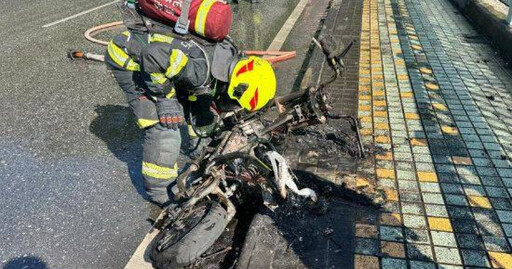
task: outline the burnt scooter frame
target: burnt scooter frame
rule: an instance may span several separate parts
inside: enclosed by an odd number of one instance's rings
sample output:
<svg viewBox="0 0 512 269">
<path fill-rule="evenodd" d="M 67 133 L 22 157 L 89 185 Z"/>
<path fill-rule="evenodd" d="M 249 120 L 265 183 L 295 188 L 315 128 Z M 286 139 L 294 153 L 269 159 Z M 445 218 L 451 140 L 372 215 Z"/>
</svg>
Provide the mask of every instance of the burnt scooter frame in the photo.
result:
<svg viewBox="0 0 512 269">
<path fill-rule="evenodd" d="M 212 140 L 216 142 L 204 148 L 200 156 L 182 173 L 178 176 L 177 181 L 179 192 L 175 197 L 183 201 L 177 205 L 166 208 L 167 217 L 162 226 L 175 225 L 181 226 L 180 221 L 183 216 L 199 202 L 211 195 L 217 196 L 220 203 L 225 207 L 229 222 L 234 216 L 237 210 L 230 198 L 237 190 L 237 186 L 228 186 L 226 182 L 227 176 L 223 165 L 240 158 L 258 167 L 262 174 L 270 174 L 273 170 L 262 157 L 255 154 L 255 149 L 259 146 L 264 146 L 269 150 L 273 149 L 271 139 L 275 133 L 287 133 L 294 130 L 314 125 L 327 123 L 327 119 L 345 119 L 353 126 L 357 133 L 359 157 L 364 157 L 364 151 L 359 132 L 358 120 L 350 116 L 332 113 L 328 95 L 324 92 L 324 88 L 341 76 L 344 66 L 342 58 L 352 46 L 352 42 L 338 54 L 332 51 L 332 37 L 313 41 L 323 50 L 327 57 L 329 65 L 335 72 L 334 76 L 328 81 L 322 84 L 275 99 L 275 104 L 281 114 L 270 124 L 261 127 L 253 126 L 255 122 L 262 123 L 263 113 L 257 112 L 246 115 L 241 111 L 225 115 L 224 120 L 228 120 L 233 126 L 217 133 Z M 255 136 L 244 146 L 234 152 L 222 154 L 222 152 L 230 140 L 238 133 L 243 131 L 249 127 Z M 187 187 L 187 180 L 191 174 L 196 172 L 202 175 L 201 179 Z M 275 182 L 270 182 L 272 187 L 277 188 Z M 165 237 L 159 245 L 165 245 Z"/>
</svg>

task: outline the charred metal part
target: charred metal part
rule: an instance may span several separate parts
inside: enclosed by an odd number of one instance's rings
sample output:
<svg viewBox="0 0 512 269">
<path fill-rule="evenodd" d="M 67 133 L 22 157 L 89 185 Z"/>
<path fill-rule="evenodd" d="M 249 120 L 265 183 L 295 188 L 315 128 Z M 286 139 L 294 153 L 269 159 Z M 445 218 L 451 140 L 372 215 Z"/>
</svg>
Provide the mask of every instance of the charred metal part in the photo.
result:
<svg viewBox="0 0 512 269">
<path fill-rule="evenodd" d="M 232 250 L 233 249 L 230 245 L 229 247 L 227 247 L 223 249 L 217 251 L 210 254 L 205 255 L 200 258 L 204 259 L 207 259 L 215 256 L 221 254 L 225 253 Z"/>
<path fill-rule="evenodd" d="M 366 157 L 366 153 L 363 143 L 362 145 L 362 140 L 360 132 L 360 128 L 358 120 L 353 117 L 354 116 L 344 115 L 338 115 L 330 113 L 329 114 L 328 112 L 327 117 L 333 119 L 343 119 L 348 121 L 351 125 L 356 133 L 357 137 L 358 149 L 358 157 L 360 158 L 364 158 Z"/>
<path fill-rule="evenodd" d="M 229 221 L 231 221 L 233 217 L 234 217 L 236 213 L 236 209 L 235 207 L 229 198 L 229 196 L 225 193 L 217 186 L 212 192 L 212 194 L 214 194 L 218 196 L 219 200 L 226 208 L 226 210 L 228 214 L 227 216 Z"/>
</svg>

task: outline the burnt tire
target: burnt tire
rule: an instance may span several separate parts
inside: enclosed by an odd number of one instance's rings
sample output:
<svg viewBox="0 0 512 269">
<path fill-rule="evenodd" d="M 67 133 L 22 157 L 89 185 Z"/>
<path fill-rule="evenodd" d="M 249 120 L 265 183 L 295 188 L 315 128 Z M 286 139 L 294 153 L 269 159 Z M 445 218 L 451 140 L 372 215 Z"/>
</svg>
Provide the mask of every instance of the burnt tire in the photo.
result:
<svg viewBox="0 0 512 269">
<path fill-rule="evenodd" d="M 198 204 L 193 210 L 198 212 L 193 216 L 195 219 L 184 220 L 192 222 L 189 228 L 187 226 L 185 231 L 181 230 L 177 230 L 174 227 L 166 228 L 155 237 L 156 242 L 160 242 L 167 233 L 174 233 L 178 234 L 176 239 L 163 249 L 158 249 L 155 243 L 150 251 L 150 258 L 154 267 L 158 269 L 172 269 L 184 267 L 192 263 L 208 250 L 222 234 L 229 222 L 227 211 L 221 205 L 216 202 Z"/>
</svg>

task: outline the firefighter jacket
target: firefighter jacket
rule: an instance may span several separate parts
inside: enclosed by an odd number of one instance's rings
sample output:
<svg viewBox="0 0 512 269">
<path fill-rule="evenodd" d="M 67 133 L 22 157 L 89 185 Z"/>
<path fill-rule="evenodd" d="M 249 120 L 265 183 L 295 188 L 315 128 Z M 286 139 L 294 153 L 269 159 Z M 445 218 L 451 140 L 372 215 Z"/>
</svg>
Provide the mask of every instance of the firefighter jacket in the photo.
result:
<svg viewBox="0 0 512 269">
<path fill-rule="evenodd" d="M 156 33 L 151 34 L 132 31 L 126 31 L 116 36 L 108 45 L 105 61 L 125 94 L 128 102 L 134 111 L 139 127 L 145 128 L 158 124 L 158 116 L 153 102 L 158 98 L 177 98 L 182 102 L 194 101 L 193 95 L 207 93 L 211 94 L 209 86 L 213 80 L 210 71 L 212 53 L 206 52 L 214 47 L 204 47 L 192 40 L 187 40 Z M 196 109 L 210 109 L 206 107 Z"/>
</svg>

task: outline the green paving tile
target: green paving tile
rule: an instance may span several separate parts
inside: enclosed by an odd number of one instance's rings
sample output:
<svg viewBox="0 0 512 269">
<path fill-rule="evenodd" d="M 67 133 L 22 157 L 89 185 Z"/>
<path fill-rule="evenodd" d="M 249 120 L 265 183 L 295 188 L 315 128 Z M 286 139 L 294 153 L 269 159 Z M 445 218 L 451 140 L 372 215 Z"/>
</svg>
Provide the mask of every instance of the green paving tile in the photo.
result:
<svg viewBox="0 0 512 269">
<path fill-rule="evenodd" d="M 416 192 L 404 192 L 400 191 L 400 200 L 406 202 L 412 202 L 421 203 L 422 201 L 421 196 Z"/>
<path fill-rule="evenodd" d="M 414 171 L 408 170 L 410 171 L 400 170 L 396 170 L 397 174 L 397 179 L 402 180 L 416 180 L 416 173 Z"/>
<path fill-rule="evenodd" d="M 424 193 L 423 195 L 423 199 L 424 203 L 429 204 L 444 204 L 445 203 L 442 195 L 437 193 Z"/>
<path fill-rule="evenodd" d="M 452 265 L 442 264 L 438 264 L 438 268 L 441 269 L 463 269 L 463 267 L 461 266 Z"/>
<path fill-rule="evenodd" d="M 503 222 L 508 223 L 512 223 L 512 211 L 496 210 L 496 212 L 500 221 Z"/>
<path fill-rule="evenodd" d="M 406 242 L 410 243 L 419 244 L 430 244 L 430 238 L 428 230 L 424 229 L 416 229 L 406 228 L 405 231 L 405 236 Z"/>
<path fill-rule="evenodd" d="M 509 190 L 511 189 L 509 189 L 511 186 L 512 188 L 512 178 L 509 178 L 505 177 L 501 179 L 503 180 L 503 182 L 506 187 L 510 187 L 508 188 L 510 195 L 511 193 L 512 195 L 512 191 Z"/>
<path fill-rule="evenodd" d="M 485 189 L 481 186 L 469 185 L 463 184 L 463 188 L 464 188 L 466 194 L 472 196 L 482 196 L 482 197 L 486 196 L 486 194 Z"/>
<path fill-rule="evenodd" d="M 507 239 L 503 237 L 483 236 L 483 240 L 486 248 L 488 251 L 505 252 L 510 252 L 510 249 L 507 242 Z"/>
<path fill-rule="evenodd" d="M 461 248 L 474 249 L 484 250 L 485 248 L 483 241 L 480 235 L 474 234 L 466 234 L 456 233 L 455 236 L 459 245 Z"/>
<path fill-rule="evenodd" d="M 434 245 L 439 246 L 457 247 L 457 245 L 455 237 L 453 233 L 436 231 L 431 231 L 432 241 Z"/>
<path fill-rule="evenodd" d="M 380 252 L 380 244 L 378 240 L 365 238 L 356 238 L 355 251 L 355 252 L 359 254 L 372 255 L 378 255 Z"/>
<path fill-rule="evenodd" d="M 477 222 L 493 222 L 497 223 L 498 221 L 498 219 L 496 215 L 492 209 L 474 208 L 473 209 L 473 214 Z"/>
<path fill-rule="evenodd" d="M 431 262 L 415 261 L 410 261 L 411 267 L 411 268 L 418 269 L 436 269 L 436 264 Z"/>
<path fill-rule="evenodd" d="M 394 167 L 394 162 L 390 161 L 378 160 L 376 162 L 376 166 L 377 168 L 394 169 L 395 165 Z"/>
<path fill-rule="evenodd" d="M 428 216 L 443 217 L 449 217 L 445 206 L 443 205 L 426 205 L 425 208 L 426 213 Z"/>
<path fill-rule="evenodd" d="M 507 223 L 503 224 L 503 228 L 507 237 L 512 237 L 512 224 L 505 224 Z"/>
<path fill-rule="evenodd" d="M 410 259 L 415 260 L 429 261 L 433 261 L 434 259 L 431 247 L 428 245 L 408 244 L 407 245 L 407 255 Z"/>
<path fill-rule="evenodd" d="M 452 173 L 456 173 L 457 171 L 454 165 L 448 164 L 437 164 L 435 165 L 437 172 L 442 173 L 448 173 L 448 174 Z"/>
<path fill-rule="evenodd" d="M 471 156 L 475 158 L 482 157 L 486 157 L 488 156 L 486 152 L 487 151 L 485 151 L 481 149 L 470 149 L 469 152 Z M 468 143 L 467 144 L 468 146 Z M 469 149 L 469 146 L 468 147 Z"/>
<path fill-rule="evenodd" d="M 403 269 L 401 268 L 407 269 L 407 264 L 406 260 L 400 259 L 388 258 L 384 257 L 383 259 L 382 257 L 382 264 L 381 268 L 384 269 Z"/>
<path fill-rule="evenodd" d="M 416 165 L 416 169 L 417 171 L 430 172 L 434 172 L 436 171 L 434 165 L 431 163 L 423 163 L 417 162 Z"/>
<path fill-rule="evenodd" d="M 490 267 L 490 264 L 488 260 L 485 252 L 483 251 L 471 250 L 463 249 L 461 250 L 463 258 L 464 264 L 464 265 L 469 266 L 473 266 Z"/>
<path fill-rule="evenodd" d="M 488 167 L 492 165 L 492 161 L 488 158 L 472 158 L 472 160 L 475 165 L 475 166 L 480 167 L 478 166 L 484 167 Z"/>
<path fill-rule="evenodd" d="M 438 155 L 432 155 L 434 163 L 439 164 L 447 164 L 451 163 L 451 158 L 450 156 Z"/>
<path fill-rule="evenodd" d="M 512 204 L 510 198 L 489 198 L 490 201 L 494 209 L 501 210 L 512 210 Z"/>
<path fill-rule="evenodd" d="M 424 216 L 408 215 L 403 215 L 403 222 L 405 227 L 410 228 L 415 228 L 424 229 L 427 227 L 427 223 L 425 218 Z"/>
<path fill-rule="evenodd" d="M 478 174 L 481 176 L 498 176 L 498 173 L 496 169 L 488 167 L 477 167 Z"/>
<path fill-rule="evenodd" d="M 468 204 L 467 199 L 466 201 L 466 196 L 462 195 L 454 195 L 448 194 L 446 195 L 445 196 L 446 204 L 451 205 L 467 206 Z"/>
<path fill-rule="evenodd" d="M 402 213 L 405 214 L 424 215 L 425 213 L 422 204 L 405 202 L 402 202 Z"/>
<path fill-rule="evenodd" d="M 500 224 L 496 222 L 488 222 L 476 221 L 476 224 L 478 228 L 481 235 L 483 236 L 487 236 L 504 237 L 505 235 Z"/>
<path fill-rule="evenodd" d="M 469 219 L 466 219 L 462 221 L 458 220 L 456 220 L 452 222 L 452 227 L 454 231 L 454 232 L 458 233 L 477 234 L 479 233 L 478 227 L 474 221 Z"/>
<path fill-rule="evenodd" d="M 462 185 L 458 184 L 440 183 L 441 187 L 444 193 L 455 194 L 464 194 L 464 191 Z"/>
<path fill-rule="evenodd" d="M 497 169 L 497 170 L 500 177 L 512 177 L 512 169 L 508 169 L 501 168 Z"/>
<path fill-rule="evenodd" d="M 409 191 L 417 193 L 419 192 L 419 187 L 417 182 L 415 181 L 410 181 L 398 180 L 398 186 L 400 191 Z"/>
<path fill-rule="evenodd" d="M 398 170 L 413 171 L 414 167 L 413 163 L 411 162 L 395 162 L 396 168 Z"/>
<path fill-rule="evenodd" d="M 462 264 L 462 261 L 460 257 L 459 252 L 457 248 L 453 248 L 436 246 L 435 245 L 434 250 L 437 260 L 438 263 L 445 263 L 458 265 Z"/>
<path fill-rule="evenodd" d="M 498 187 L 485 187 L 486 190 L 489 197 L 502 198 L 509 198 L 508 192 L 507 192 L 506 188 Z"/>
<path fill-rule="evenodd" d="M 485 177 L 481 177 L 482 183 L 483 185 L 488 186 L 503 186 L 503 181 L 498 177 L 493 177 L 483 176 Z"/>
<path fill-rule="evenodd" d="M 404 241 L 404 239 L 403 232 L 401 227 L 387 226 L 380 226 L 379 230 L 380 238 L 381 240 L 390 241 L 400 242 Z"/>
<path fill-rule="evenodd" d="M 437 183 L 427 182 L 420 182 L 420 188 L 422 192 L 426 192 L 439 193 L 441 192 L 440 187 L 441 186 Z"/>
<path fill-rule="evenodd" d="M 472 219 L 474 218 L 472 214 L 471 210 L 469 207 L 451 206 L 447 206 L 447 210 L 450 216 L 450 218 L 457 219 Z"/>
<path fill-rule="evenodd" d="M 481 185 L 480 177 L 476 175 L 464 174 L 460 175 L 459 176 L 460 182 L 466 184 L 470 184 Z"/>
</svg>

